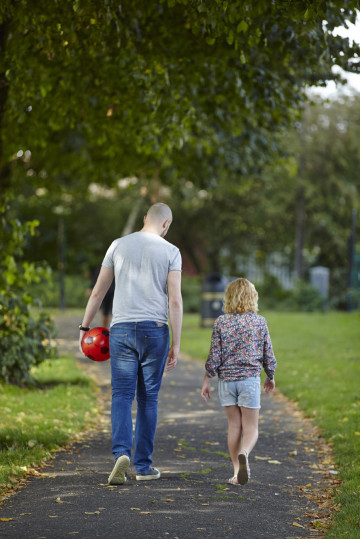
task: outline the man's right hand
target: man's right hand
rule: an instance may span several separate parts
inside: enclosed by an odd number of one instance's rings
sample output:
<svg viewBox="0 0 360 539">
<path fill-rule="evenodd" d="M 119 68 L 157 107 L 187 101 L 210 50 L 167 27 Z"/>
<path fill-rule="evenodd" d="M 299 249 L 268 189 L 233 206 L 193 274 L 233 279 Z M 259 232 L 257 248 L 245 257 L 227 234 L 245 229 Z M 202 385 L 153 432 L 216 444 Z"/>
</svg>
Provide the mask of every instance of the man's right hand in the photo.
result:
<svg viewBox="0 0 360 539">
<path fill-rule="evenodd" d="M 79 350 L 82 356 L 86 357 L 82 349 L 81 342 L 82 344 L 82 340 L 86 332 L 84 331 L 80 331 L 79 342 Z"/>
<path fill-rule="evenodd" d="M 179 346 L 176 346 L 172 345 L 169 350 L 165 371 L 168 371 L 174 369 L 178 361 L 179 355 Z"/>
</svg>

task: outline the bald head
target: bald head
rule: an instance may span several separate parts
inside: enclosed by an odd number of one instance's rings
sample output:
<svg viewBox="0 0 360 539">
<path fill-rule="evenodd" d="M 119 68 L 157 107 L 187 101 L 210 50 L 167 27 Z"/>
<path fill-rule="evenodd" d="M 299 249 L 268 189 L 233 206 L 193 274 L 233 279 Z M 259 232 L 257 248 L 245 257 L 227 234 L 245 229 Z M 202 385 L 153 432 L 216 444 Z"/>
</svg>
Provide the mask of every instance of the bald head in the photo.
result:
<svg viewBox="0 0 360 539">
<path fill-rule="evenodd" d="M 163 203 L 156 203 L 150 207 L 144 219 L 144 226 L 142 230 L 146 232 L 151 232 L 159 235 L 165 237 L 168 230 L 172 221 L 172 213 L 170 207 Z"/>
<path fill-rule="evenodd" d="M 163 203 L 154 203 L 149 209 L 147 213 L 147 220 L 153 222 L 161 223 L 166 220 L 172 220 L 172 212 L 169 206 Z"/>
</svg>

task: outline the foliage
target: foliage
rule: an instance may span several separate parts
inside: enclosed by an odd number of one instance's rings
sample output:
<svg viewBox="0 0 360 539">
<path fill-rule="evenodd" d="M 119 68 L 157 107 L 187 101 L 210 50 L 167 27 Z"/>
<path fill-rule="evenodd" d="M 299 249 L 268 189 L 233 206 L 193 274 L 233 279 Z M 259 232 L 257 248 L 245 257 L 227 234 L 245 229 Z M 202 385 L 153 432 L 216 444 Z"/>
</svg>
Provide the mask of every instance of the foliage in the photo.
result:
<svg viewBox="0 0 360 539">
<path fill-rule="evenodd" d="M 336 467 L 341 481 L 334 492 L 336 508 L 328 525 L 332 528 L 326 532 L 326 537 L 358 537 L 358 493 L 360 486 L 360 441 L 359 418 L 360 397 L 358 383 L 360 372 L 360 335 L 359 331 L 360 313 L 287 313 L 261 312 L 267 319 L 278 366 L 275 376 L 277 388 L 288 397 L 296 401 L 300 407 L 321 430 L 324 437 L 333 447 Z M 184 328 L 182 336 L 182 351 L 205 362 L 209 350 L 211 330 L 200 328 L 197 315 L 186 315 L 184 319 Z"/>
<path fill-rule="evenodd" d="M 293 305 L 294 308 L 291 310 L 298 311 L 303 311 L 308 312 L 321 310 L 324 306 L 324 302 L 319 293 L 317 289 L 309 283 L 299 280 L 295 284 L 294 290 L 292 291 Z"/>
<path fill-rule="evenodd" d="M 293 289 L 289 290 L 284 290 L 277 278 L 269 274 L 265 274 L 264 283 L 255 285 L 259 294 L 259 305 L 261 309 L 272 309 L 278 311 L 290 311 L 311 312 L 321 310 L 325 308 L 324 302 L 319 294 L 318 290 L 309 283 L 300 280 L 296 280 Z"/>
<path fill-rule="evenodd" d="M 44 285 L 48 277 L 48 271 L 46 267 L 23 261 L 22 259 L 24 243 L 28 234 L 34 234 L 38 222 L 34 221 L 21 224 L 17 219 L 8 219 L 9 207 L 7 202 L 0 209 L 1 226 L 0 231 L 0 247 L 2 254 L 0 264 L 0 379 L 17 383 L 30 380 L 28 373 L 31 367 L 40 363 L 48 357 L 52 349 L 50 340 L 53 325 L 48 316 L 41 312 L 37 318 L 32 317 L 30 308 L 38 303 L 30 292 L 32 285 L 40 282 Z"/>
<path fill-rule="evenodd" d="M 201 279 L 198 277 L 182 276 L 182 289 L 183 307 L 184 313 L 198 313 L 200 309 L 201 297 Z"/>
<path fill-rule="evenodd" d="M 85 308 L 87 297 L 91 284 L 91 279 L 89 274 L 83 275 L 65 275 L 66 308 L 71 309 L 76 308 L 81 309 Z M 182 276 L 182 292 L 184 312 L 189 313 L 199 312 L 200 308 L 201 288 L 201 279 L 197 277 Z M 41 283 L 33 285 L 32 289 L 35 296 L 41 299 L 42 306 L 47 309 L 50 308 L 59 308 L 59 302 L 60 292 L 59 285 L 59 281 L 57 272 L 52 272 L 51 276 L 45 288 Z"/>
<path fill-rule="evenodd" d="M 260 248 L 266 251 L 269 243 L 274 250 L 287 248 L 290 253 L 294 253 L 294 241 L 296 222 L 297 191 L 301 182 L 304 195 L 304 246 L 303 253 L 306 276 L 310 266 L 321 265 L 331 269 L 331 296 L 340 298 L 344 294 L 347 282 L 349 237 L 351 230 L 352 209 L 360 210 L 358 194 L 360 186 L 358 170 L 360 166 L 360 153 L 358 141 L 360 136 L 360 95 L 355 95 L 328 102 L 314 99 L 313 105 L 306 108 L 302 122 L 297 125 L 294 130 L 288 132 L 283 142 L 284 157 L 288 156 L 287 165 L 267 169 L 263 177 L 262 202 L 256 209 L 258 216 L 253 216 L 265 223 L 270 222 L 266 235 L 259 236 Z"/>
<path fill-rule="evenodd" d="M 64 245 L 65 249 L 65 268 L 67 273 L 82 275 L 88 273 L 101 262 L 111 242 L 122 234 L 130 213 L 138 198 L 138 190 L 134 191 L 131 184 L 129 188 L 95 189 L 90 197 L 54 194 L 46 189 L 34 189 L 31 185 L 27 185 L 19 196 L 13 202 L 11 210 L 13 215 L 19 216 L 23 220 L 30 220 L 35 214 L 40 224 L 35 235 L 30 238 L 24 249 L 24 254 L 26 259 L 33 262 L 45 259 L 54 271 L 58 269 L 59 255 L 58 250 L 59 220 L 63 220 L 65 233 Z M 144 199 L 143 205 L 139 210 L 136 226 L 141 227 L 143 217 L 147 209 L 148 199 Z"/>
<path fill-rule="evenodd" d="M 72 440 L 79 440 L 81 431 L 94 425 L 97 420 L 96 398 L 94 392 L 93 383 L 83 374 L 72 358 L 59 358 L 55 361 L 46 361 L 30 372 L 38 383 L 37 387 L 18 388 L 12 385 L 0 384 L 0 408 L 2 412 L 2 426 L 0 438 L 0 492 L 4 492 L 15 485 L 20 477 L 30 473 L 47 459 L 52 458 L 52 453 L 67 445 Z"/>
<path fill-rule="evenodd" d="M 299 125 L 282 140 L 283 153 L 266 168 L 262 175 L 249 176 L 237 183 L 224 183 L 216 189 L 201 189 L 190 180 L 181 179 L 161 197 L 173 207 L 174 221 L 167 239 L 179 246 L 183 255 L 185 274 L 194 273 L 202 274 L 215 270 L 237 275 L 236 255 L 249 255 L 257 251 L 266 255 L 274 251 L 284 252 L 291 266 L 294 257 L 295 207 L 299 162 L 305 159 L 303 171 L 306 205 L 304 258 L 305 262 L 305 278 L 310 267 L 320 264 L 331 269 L 331 306 L 344 307 L 346 298 L 347 254 L 352 207 L 360 209 L 356 194 L 360 186 L 357 171 L 360 165 L 360 160 L 357 141 L 359 137 L 357 116 L 360 110 L 359 95 L 328 103 L 320 102 L 306 110 L 303 125 L 304 143 L 299 142 Z M 59 206 L 64 208 L 67 237 L 67 266 L 69 273 L 82 272 L 101 260 L 108 245 L 116 235 L 120 236 L 127 218 L 144 184 L 134 179 L 130 189 L 117 188 L 109 198 L 71 198 L 68 202 L 47 192 L 40 195 L 30 185 L 16 201 L 16 213 L 26 220 L 35 214 L 41 222 L 39 234 L 33 237 L 26 252 L 26 257 L 33 261 L 46 258 L 55 270 L 57 266 L 56 231 L 58 217 L 52 210 Z M 141 218 L 151 200 L 149 196 L 144 196 L 136 226 L 141 226 Z M 279 298 L 275 298 L 275 288 L 267 306 L 279 308 Z"/>
<path fill-rule="evenodd" d="M 217 0 L 205 8 L 202 0 L 160 0 L 153 2 L 140 0 L 120 6 L 113 0 L 96 4 L 89 0 L 70 0 L 53 2 L 22 0 L 15 5 L 7 0 L 1 6 L 1 103 L 0 124 L 3 146 L 0 158 L 3 186 L 11 182 L 8 164 L 16 154 L 31 161 L 31 181 L 33 185 L 59 191 L 84 190 L 91 180 L 109 185 L 120 175 L 136 174 L 151 177 L 160 169 L 164 179 L 184 176 L 200 185 L 214 185 L 223 169 L 243 175 L 251 169 L 260 170 L 267 151 L 273 144 L 273 130 L 293 120 L 293 112 L 304 97 L 303 91 L 306 84 L 323 84 L 325 80 L 339 77 L 330 71 L 335 62 L 346 70 L 356 71 L 359 48 L 339 36 L 332 36 L 333 28 L 356 19 L 357 1 L 315 2 L 250 2 Z"/>
<path fill-rule="evenodd" d="M 65 275 L 65 288 L 66 308 L 85 308 L 87 300 L 87 292 L 90 288 L 91 281 L 89 275 Z M 33 294 L 40 299 L 43 307 L 46 308 L 58 308 L 60 304 L 60 284 L 58 272 L 52 272 L 51 276 L 46 287 L 45 287 L 40 283 L 33 286 Z"/>
<path fill-rule="evenodd" d="M 263 284 L 256 283 L 256 288 L 258 292 L 259 296 L 259 309 L 276 309 L 274 310 L 281 309 L 284 305 L 288 305 L 290 301 L 291 303 L 292 292 L 284 290 L 279 281 L 276 277 L 268 273 L 265 272 Z"/>
</svg>

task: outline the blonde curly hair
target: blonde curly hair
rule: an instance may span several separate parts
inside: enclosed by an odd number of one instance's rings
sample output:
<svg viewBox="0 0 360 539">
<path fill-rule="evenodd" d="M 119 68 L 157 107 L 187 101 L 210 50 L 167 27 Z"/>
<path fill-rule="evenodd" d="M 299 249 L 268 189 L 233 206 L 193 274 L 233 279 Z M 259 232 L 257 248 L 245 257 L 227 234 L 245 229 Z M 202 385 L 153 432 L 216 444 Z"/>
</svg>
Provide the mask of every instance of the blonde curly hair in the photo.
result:
<svg viewBox="0 0 360 539">
<path fill-rule="evenodd" d="M 238 278 L 230 283 L 226 288 L 224 302 L 224 313 L 239 313 L 243 314 L 249 312 L 257 313 L 258 309 L 258 294 L 253 284 L 245 278 Z"/>
</svg>

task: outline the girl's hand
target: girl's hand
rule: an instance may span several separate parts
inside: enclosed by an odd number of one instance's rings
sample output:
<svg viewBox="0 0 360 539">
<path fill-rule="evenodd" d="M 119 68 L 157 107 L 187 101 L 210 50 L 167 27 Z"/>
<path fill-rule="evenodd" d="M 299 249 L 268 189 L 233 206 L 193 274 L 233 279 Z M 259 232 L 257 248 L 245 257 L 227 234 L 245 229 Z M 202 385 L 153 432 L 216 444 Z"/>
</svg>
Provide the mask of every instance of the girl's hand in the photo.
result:
<svg viewBox="0 0 360 539">
<path fill-rule="evenodd" d="M 206 401 L 207 403 L 207 399 L 210 399 L 210 382 L 211 378 L 206 375 L 208 374 L 205 374 L 205 375 L 202 388 L 201 391 L 201 396 L 205 403 Z"/>
<path fill-rule="evenodd" d="M 272 392 L 275 388 L 275 380 L 269 380 L 269 378 L 266 378 L 264 384 L 264 388 L 266 393 L 268 393 Z"/>
</svg>

